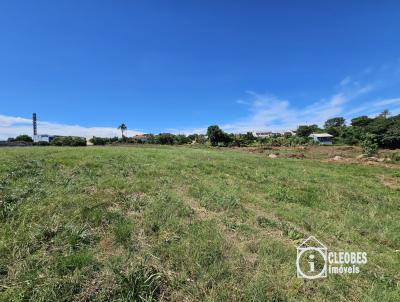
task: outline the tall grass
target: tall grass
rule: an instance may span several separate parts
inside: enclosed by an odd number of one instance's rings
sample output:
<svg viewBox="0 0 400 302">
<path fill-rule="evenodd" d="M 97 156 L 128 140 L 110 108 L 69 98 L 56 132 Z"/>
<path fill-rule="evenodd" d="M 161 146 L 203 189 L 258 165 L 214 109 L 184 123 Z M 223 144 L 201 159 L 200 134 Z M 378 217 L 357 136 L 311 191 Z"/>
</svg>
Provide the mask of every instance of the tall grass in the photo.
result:
<svg viewBox="0 0 400 302">
<path fill-rule="evenodd" d="M 201 148 L 143 146 L 127 148 L 100 147 L 82 148 L 42 148 L 2 149 L 0 155 L 0 301 L 363 301 L 397 301 L 400 296 L 400 238 L 398 173 L 393 167 L 348 165 L 301 159 L 268 159 L 264 154 L 247 154 L 225 150 Z M 297 278 L 295 265 L 296 247 L 302 240 L 312 234 L 334 250 L 366 251 L 370 260 L 358 276 L 331 276 L 327 279 L 308 282 Z"/>
</svg>

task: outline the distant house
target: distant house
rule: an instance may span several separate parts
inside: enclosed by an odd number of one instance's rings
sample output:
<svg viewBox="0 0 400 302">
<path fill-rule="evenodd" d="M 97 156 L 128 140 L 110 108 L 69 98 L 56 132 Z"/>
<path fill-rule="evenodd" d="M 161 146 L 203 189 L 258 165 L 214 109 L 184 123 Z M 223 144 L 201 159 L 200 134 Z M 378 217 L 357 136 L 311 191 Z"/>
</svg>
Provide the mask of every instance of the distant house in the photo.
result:
<svg viewBox="0 0 400 302">
<path fill-rule="evenodd" d="M 258 138 L 265 138 L 274 136 L 274 133 L 269 131 L 267 132 L 253 132 L 253 136 L 257 137 Z"/>
<path fill-rule="evenodd" d="M 54 138 L 54 136 L 46 135 L 48 134 L 44 134 L 42 135 L 35 135 L 33 136 L 33 140 L 35 143 L 40 142 L 47 142 L 47 143 L 51 142 Z"/>
<path fill-rule="evenodd" d="M 253 136 L 259 138 L 277 137 L 282 136 L 292 136 L 297 134 L 293 131 L 289 131 L 291 130 L 287 131 L 276 132 L 266 131 L 259 131 L 253 132 Z"/>
<path fill-rule="evenodd" d="M 86 142 L 87 146 L 93 146 L 94 145 L 91 141 L 91 139 L 94 137 L 92 136 L 93 137 L 88 137 L 84 138 L 86 139 Z"/>
<path fill-rule="evenodd" d="M 145 134 L 138 134 L 140 135 L 136 135 L 132 138 L 135 140 L 140 143 L 146 143 L 148 140 L 148 136 Z"/>
<path fill-rule="evenodd" d="M 327 133 L 313 133 L 308 137 L 313 138 L 314 141 L 322 145 L 332 145 L 332 140 L 333 136 Z"/>
</svg>

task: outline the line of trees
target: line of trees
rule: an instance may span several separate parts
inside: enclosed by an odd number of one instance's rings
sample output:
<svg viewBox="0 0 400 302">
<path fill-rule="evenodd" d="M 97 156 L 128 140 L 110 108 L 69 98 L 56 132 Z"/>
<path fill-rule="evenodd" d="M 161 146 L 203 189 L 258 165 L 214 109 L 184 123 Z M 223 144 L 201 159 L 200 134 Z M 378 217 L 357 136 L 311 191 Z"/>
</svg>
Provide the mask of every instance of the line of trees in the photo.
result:
<svg viewBox="0 0 400 302">
<path fill-rule="evenodd" d="M 82 137 L 68 136 L 60 136 L 56 137 L 52 140 L 49 142 L 42 141 L 40 142 L 34 143 L 33 138 L 28 135 L 23 134 L 25 135 L 20 135 L 13 139 L 11 138 L 7 141 L 14 142 L 23 142 L 27 143 L 31 145 L 46 146 L 50 145 L 53 146 L 86 146 L 87 144 L 86 139 Z"/>
<path fill-rule="evenodd" d="M 75 137 L 67 136 L 65 137 L 57 137 L 53 139 L 50 143 L 50 145 L 55 146 L 86 146 L 87 144 L 86 139 L 82 137 Z"/>
<path fill-rule="evenodd" d="M 121 132 L 122 138 L 115 137 L 111 138 L 106 138 L 94 137 L 89 141 L 95 145 L 119 144 L 117 143 L 141 144 L 181 145 L 195 143 L 200 144 L 204 144 L 208 143 L 212 146 L 218 146 L 239 147 L 257 145 L 284 146 L 292 146 L 310 144 L 314 143 L 308 138 L 311 133 L 317 133 L 326 132 L 334 136 L 334 142 L 343 144 L 367 146 L 366 149 L 387 148 L 400 148 L 400 115 L 390 116 L 389 110 L 385 110 L 381 114 L 374 118 L 366 116 L 360 116 L 352 119 L 350 125 L 346 125 L 346 120 L 342 117 L 335 117 L 327 120 L 322 129 L 316 125 L 301 125 L 297 128 L 295 137 L 290 133 L 286 133 L 282 135 L 278 134 L 263 138 L 256 137 L 250 132 L 243 134 L 238 134 L 226 133 L 217 125 L 213 125 L 208 127 L 206 135 L 196 134 L 188 135 L 165 133 L 161 133 L 157 135 L 151 134 L 147 134 L 134 137 L 129 137 L 125 136 L 128 127 L 123 123 L 117 127 Z M 49 143 L 50 145 L 61 146 L 86 146 L 86 138 L 68 137 L 57 137 Z M 21 141 L 29 143 L 33 142 L 32 138 L 27 135 L 20 135 L 12 141 Z M 42 145 L 47 145 L 47 143 L 36 143 Z"/>
</svg>

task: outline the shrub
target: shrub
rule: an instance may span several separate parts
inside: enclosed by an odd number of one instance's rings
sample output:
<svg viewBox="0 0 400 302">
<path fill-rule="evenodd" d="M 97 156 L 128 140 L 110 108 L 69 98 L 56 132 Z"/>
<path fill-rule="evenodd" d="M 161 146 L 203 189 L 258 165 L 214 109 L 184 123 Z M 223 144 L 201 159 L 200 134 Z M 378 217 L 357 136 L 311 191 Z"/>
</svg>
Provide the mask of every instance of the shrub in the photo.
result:
<svg viewBox="0 0 400 302">
<path fill-rule="evenodd" d="M 392 125 L 384 135 L 383 134 L 382 144 L 384 147 L 393 149 L 398 148 L 400 148 L 400 124 L 398 123 L 393 125 Z"/>
<path fill-rule="evenodd" d="M 64 137 L 57 137 L 53 139 L 50 143 L 50 145 L 57 146 L 86 146 L 86 139 L 82 137 L 75 137 L 68 136 Z"/>
<path fill-rule="evenodd" d="M 32 142 L 33 142 L 33 140 L 30 136 L 26 135 L 20 135 L 16 137 L 15 140 L 16 141 Z"/>
<path fill-rule="evenodd" d="M 41 141 L 34 143 L 34 145 L 39 146 L 49 146 L 50 145 L 49 142 L 44 141 Z"/>
<path fill-rule="evenodd" d="M 156 144 L 167 145 L 173 145 L 175 141 L 175 136 L 173 134 L 167 133 L 161 133 L 155 137 L 155 142 Z"/>
<path fill-rule="evenodd" d="M 110 139 L 98 137 L 94 137 L 90 139 L 90 142 L 94 145 L 105 145 L 109 140 Z"/>
<path fill-rule="evenodd" d="M 400 152 L 398 152 L 391 154 L 391 157 L 390 157 L 392 161 L 399 162 L 400 162 Z"/>
<path fill-rule="evenodd" d="M 372 156 L 376 154 L 378 150 L 378 145 L 376 140 L 376 136 L 372 134 L 368 134 L 368 132 L 364 137 L 364 138 L 361 144 L 363 149 L 363 152 L 368 156 Z"/>
<path fill-rule="evenodd" d="M 184 135 L 176 135 L 175 138 L 175 143 L 179 145 L 187 144 L 191 142 L 190 141 L 188 137 Z"/>
</svg>

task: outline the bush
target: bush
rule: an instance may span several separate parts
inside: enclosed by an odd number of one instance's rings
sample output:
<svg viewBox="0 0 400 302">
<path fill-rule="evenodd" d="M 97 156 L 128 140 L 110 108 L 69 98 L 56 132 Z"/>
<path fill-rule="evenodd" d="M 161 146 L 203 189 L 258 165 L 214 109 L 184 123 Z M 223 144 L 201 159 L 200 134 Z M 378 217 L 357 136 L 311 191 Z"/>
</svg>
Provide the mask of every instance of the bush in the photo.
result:
<svg viewBox="0 0 400 302">
<path fill-rule="evenodd" d="M 33 144 L 36 146 L 48 146 L 51 144 L 48 142 L 44 141 L 40 141 Z"/>
<path fill-rule="evenodd" d="M 280 146 L 291 147 L 309 145 L 313 143 L 313 140 L 307 137 L 291 136 L 290 137 L 286 136 L 282 136 L 278 137 L 274 137 L 262 138 L 259 140 L 262 145 L 267 146 L 282 147 Z"/>
<path fill-rule="evenodd" d="M 400 152 L 396 152 L 396 153 L 391 154 L 390 159 L 391 157 L 391 160 L 396 162 L 400 162 Z"/>
<path fill-rule="evenodd" d="M 378 144 L 376 138 L 376 136 L 372 134 L 369 134 L 367 133 L 364 138 L 361 144 L 363 149 L 363 152 L 368 156 L 372 156 L 376 154 L 378 150 Z"/>
<path fill-rule="evenodd" d="M 110 139 L 106 138 L 96 137 L 94 137 L 89 140 L 93 145 L 104 145 L 109 142 Z"/>
<path fill-rule="evenodd" d="M 32 142 L 33 142 L 33 140 L 30 136 L 26 135 L 20 135 L 16 137 L 15 140 L 16 141 Z"/>
<path fill-rule="evenodd" d="M 176 135 L 174 140 L 176 144 L 181 145 L 190 143 L 190 141 L 188 137 L 184 135 Z"/>
<path fill-rule="evenodd" d="M 167 145 L 173 145 L 175 141 L 175 138 L 173 134 L 167 133 L 162 133 L 156 136 L 155 137 L 155 142 L 156 144 Z"/>
<path fill-rule="evenodd" d="M 75 137 L 67 136 L 65 137 L 57 137 L 50 142 L 50 145 L 57 146 L 86 146 L 86 139 L 81 137 Z"/>
<path fill-rule="evenodd" d="M 206 135 L 196 134 L 192 134 L 188 136 L 189 143 L 193 142 L 199 144 L 205 144 L 207 141 L 206 137 L 204 136 Z"/>
<path fill-rule="evenodd" d="M 382 144 L 384 147 L 393 149 L 400 148 L 400 126 L 397 122 L 397 124 L 392 125 L 384 135 L 383 134 Z"/>
</svg>

